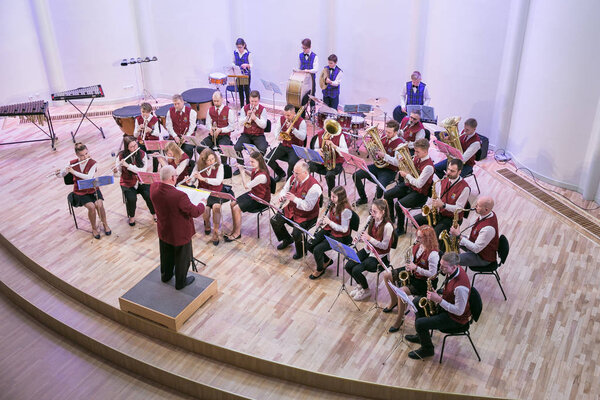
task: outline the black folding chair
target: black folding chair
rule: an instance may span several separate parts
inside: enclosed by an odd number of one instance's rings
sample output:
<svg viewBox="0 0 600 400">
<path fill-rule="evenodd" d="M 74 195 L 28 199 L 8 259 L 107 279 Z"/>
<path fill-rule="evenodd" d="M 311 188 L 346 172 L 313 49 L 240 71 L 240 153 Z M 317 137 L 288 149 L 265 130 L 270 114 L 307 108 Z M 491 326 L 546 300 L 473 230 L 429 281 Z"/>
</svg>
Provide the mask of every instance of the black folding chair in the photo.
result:
<svg viewBox="0 0 600 400">
<path fill-rule="evenodd" d="M 497 271 L 500 266 L 504 264 L 509 253 L 509 243 L 507 239 L 503 234 L 499 238 L 498 253 L 499 259 L 500 257 L 500 262 L 495 261 L 486 266 L 476 266 L 468 267 L 476 273 L 473 276 L 471 286 L 474 286 L 475 277 L 480 274 L 487 275 L 493 275 L 496 279 L 499 286 L 506 302 L 507 298 L 503 289 L 499 275 Z"/>
</svg>

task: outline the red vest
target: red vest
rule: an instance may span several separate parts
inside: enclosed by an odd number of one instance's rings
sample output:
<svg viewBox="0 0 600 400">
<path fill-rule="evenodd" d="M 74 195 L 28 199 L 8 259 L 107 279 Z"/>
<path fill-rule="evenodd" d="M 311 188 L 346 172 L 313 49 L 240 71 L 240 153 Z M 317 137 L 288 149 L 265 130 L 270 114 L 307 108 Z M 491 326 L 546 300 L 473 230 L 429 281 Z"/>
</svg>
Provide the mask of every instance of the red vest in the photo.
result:
<svg viewBox="0 0 600 400">
<path fill-rule="evenodd" d="M 281 145 L 287 147 L 292 147 L 292 145 L 294 145 L 302 147 L 304 146 L 304 141 L 298 138 L 292 133 L 290 133 L 291 139 L 292 140 L 285 140 L 281 142 Z M 303 120 L 302 118 L 298 118 L 294 125 L 294 129 L 299 129 L 300 124 Z M 280 119 L 280 123 L 282 128 L 284 127 L 285 119 L 286 121 L 285 116 L 281 116 Z"/>
<path fill-rule="evenodd" d="M 284 210 L 284 214 L 287 218 L 292 219 L 296 222 L 300 223 L 317 218 L 319 214 L 319 202 L 317 201 L 312 209 L 308 211 L 305 211 L 298 209 L 295 203 L 291 201 L 288 206 Z M 310 188 L 314 185 L 320 185 L 316 179 L 309 175 L 305 182 L 301 184 L 296 184 L 295 177 L 292 177 L 290 183 L 290 192 L 301 199 L 305 199 Z"/>
<path fill-rule="evenodd" d="M 93 189 L 85 189 L 79 190 L 77 182 L 82 179 L 78 177 L 73 174 L 74 189 L 73 192 L 78 195 L 93 194 L 97 190 Z M 87 174 L 90 170 L 96 163 L 96 161 L 92 159 L 89 159 L 86 164 L 85 168 L 82 172 L 81 165 L 79 165 L 72 167 L 73 170 L 84 174 Z M 76 159 L 69 161 L 71 165 L 80 161 Z"/>
<path fill-rule="evenodd" d="M 332 236 L 338 238 L 349 236 L 351 231 L 350 225 L 349 223 L 347 230 L 343 232 L 336 231 L 327 224 L 324 228 L 325 230 L 330 231 Z M 342 214 L 337 215 L 335 212 L 335 206 L 333 206 L 330 211 L 328 217 L 331 221 L 341 226 L 342 219 Z M 342 212 L 349 209 L 347 206 Z"/>
<path fill-rule="evenodd" d="M 131 188 L 129 187 L 134 187 L 137 182 L 138 182 L 138 178 L 137 174 L 124 167 L 120 166 L 121 170 L 120 186 L 126 187 Z M 142 158 L 142 159 L 146 157 L 146 155 L 143 150 L 139 149 L 138 152 Z M 127 162 L 131 161 L 130 164 L 133 163 L 133 158 L 137 157 L 137 154 L 129 158 Z M 119 152 L 119 160 L 123 160 L 123 152 Z"/>
<path fill-rule="evenodd" d="M 413 258 L 413 262 L 419 267 L 428 271 L 429 267 L 429 263 L 428 258 L 431 252 L 432 251 L 424 250 L 417 260 L 416 255 L 420 247 L 420 244 L 415 244 L 412 250 Z M 416 279 L 426 280 L 427 278 L 426 276 L 422 275 L 415 271 L 414 274 Z"/>
<path fill-rule="evenodd" d="M 454 292 L 455 288 L 459 286 L 463 286 L 469 289 L 469 295 L 470 293 L 470 287 L 471 289 L 469 278 L 467 274 L 464 269 L 460 266 L 458 266 L 459 271 L 458 275 L 446 283 L 442 295 L 442 299 L 454 305 L 455 301 L 455 296 Z M 467 324 L 471 315 L 469 303 L 467 298 L 466 306 L 462 315 L 458 316 L 451 313 L 447 313 L 452 319 L 461 324 Z"/>
<path fill-rule="evenodd" d="M 459 138 L 463 152 L 467 150 L 470 145 L 476 142 L 481 142 L 480 138 L 477 133 L 474 133 L 472 137 L 467 140 L 465 135 L 463 134 L 464 130 L 463 130 Z M 463 160 L 464 164 L 471 166 L 475 165 L 476 154 L 475 154 L 468 160 Z"/>
<path fill-rule="evenodd" d="M 428 195 L 431 186 L 433 182 L 433 173 L 421 188 L 417 188 L 417 187 L 407 182 L 407 186 L 411 189 L 416 192 L 424 195 Z M 419 174 L 420 175 L 425 167 L 429 165 L 433 167 L 434 166 L 433 162 L 430 157 L 424 161 L 417 157 L 413 157 L 413 162 Z M 417 178 L 419 177 L 414 177 Z"/>
<path fill-rule="evenodd" d="M 441 182 L 441 192 L 437 194 L 444 203 L 451 205 L 455 205 L 460 195 L 464 189 L 469 187 L 465 180 L 461 178 L 448 190 L 446 189 L 451 186 L 449 178 L 444 178 Z M 447 217 L 453 217 L 454 213 L 445 209 L 441 209 L 441 215 Z M 459 214 L 459 221 L 462 221 L 463 215 L 462 210 Z"/>
<path fill-rule="evenodd" d="M 495 229 L 495 233 L 494 237 L 487 246 L 478 253 L 481 258 L 487 261 L 494 262 L 498 260 L 496 255 L 498 248 L 499 241 L 498 228 L 497 218 L 494 212 L 491 216 L 481 220 L 478 219 L 473 226 L 468 239 L 472 242 L 475 242 L 482 228 L 489 226 L 491 226 Z"/>
<path fill-rule="evenodd" d="M 178 183 L 182 181 L 185 177 L 189 175 L 190 168 L 189 161 L 187 166 L 181 173 L 178 177 L 176 183 Z M 177 169 L 178 164 L 176 164 L 174 159 L 168 159 L 168 164 L 172 166 L 176 169 Z M 186 153 L 182 153 L 182 155 L 180 159 L 179 164 L 187 159 L 188 160 L 190 159 Z"/>
<path fill-rule="evenodd" d="M 153 129 L 154 125 L 158 122 L 158 118 L 155 116 L 151 116 L 147 126 L 148 128 Z M 145 141 L 152 140 L 160 140 L 160 138 L 156 136 L 152 135 L 151 131 L 150 133 L 145 134 Z M 138 125 L 139 126 L 143 126 L 144 122 L 144 120 L 142 116 L 137 116 L 136 118 Z M 138 142 L 142 144 L 142 136 L 144 135 L 143 133 L 138 136 Z"/>
<path fill-rule="evenodd" d="M 206 182 L 202 181 L 198 181 L 198 186 L 199 188 L 217 192 L 221 192 L 223 187 L 223 183 L 222 182 L 218 185 L 211 185 Z M 216 177 L 218 173 L 219 167 L 215 168 L 211 168 L 199 174 L 203 177 L 212 179 L 216 178 Z"/>
<path fill-rule="evenodd" d="M 264 184 L 260 184 L 253 187 L 250 192 L 257 197 L 262 199 L 266 201 L 266 202 L 270 202 L 271 198 L 270 183 L 270 178 L 269 174 L 264 172 L 257 169 L 253 169 L 251 173 L 251 179 L 253 179 L 260 175 L 265 175 L 268 181 Z"/>
<path fill-rule="evenodd" d="M 339 146 L 342 135 L 338 134 L 330 138 L 330 139 L 335 146 Z M 319 148 L 321 148 L 323 139 L 322 138 L 324 131 L 325 130 L 321 129 L 317 132 L 318 138 L 318 144 Z M 336 150 L 336 165 L 340 165 L 344 163 L 344 159 Z"/>
<path fill-rule="evenodd" d="M 183 112 L 177 112 L 173 106 L 169 110 L 170 117 L 172 122 L 173 128 L 178 137 L 180 137 L 185 134 L 188 130 L 190 125 L 190 116 L 191 108 L 185 105 Z"/>
<path fill-rule="evenodd" d="M 213 106 L 209 108 L 209 114 L 214 125 L 216 123 L 217 128 L 222 128 L 227 127 L 229 123 L 228 118 L 229 110 L 230 110 L 228 106 L 224 106 L 220 114 L 217 113 L 217 108 Z M 221 132 L 218 136 L 229 136 L 230 134 L 229 132 L 225 133 Z"/>
<path fill-rule="evenodd" d="M 375 228 L 375 224 L 373 220 L 369 229 L 369 235 L 373 237 L 374 239 L 378 241 L 382 241 L 385 228 L 385 227 L 381 230 L 381 234 L 378 233 L 378 228 L 379 227 Z M 389 254 L 391 248 L 392 242 L 392 237 L 390 237 L 389 243 L 385 249 L 381 249 L 376 246 L 373 245 L 376 251 L 379 255 L 385 255 Z"/>
<path fill-rule="evenodd" d="M 385 150 L 386 154 L 391 155 L 389 156 L 395 157 L 395 152 L 396 148 L 402 144 L 402 139 L 399 137 L 395 137 L 391 140 L 388 139 L 385 135 L 381 140 Z M 396 166 L 389 164 L 386 168 L 390 169 L 394 171 L 398 171 L 398 168 Z"/>
<path fill-rule="evenodd" d="M 419 122 L 413 125 L 408 129 L 406 130 L 404 129 L 407 125 L 409 121 L 409 117 L 407 116 L 403 118 L 401 122 L 400 127 L 403 131 L 403 137 L 406 142 L 414 142 L 416 137 L 416 135 L 421 129 L 425 129 L 421 122 Z"/>
<path fill-rule="evenodd" d="M 250 127 L 244 127 L 243 133 L 256 136 L 260 135 L 264 135 L 264 129 L 259 127 L 256 123 L 255 121 L 251 121 L 251 123 Z M 263 112 L 264 108 L 263 106 L 259 104 L 256 112 L 255 113 L 256 117 L 259 118 Z M 248 103 L 245 107 L 244 105 L 244 111 L 247 118 L 250 109 L 250 105 Z"/>
</svg>

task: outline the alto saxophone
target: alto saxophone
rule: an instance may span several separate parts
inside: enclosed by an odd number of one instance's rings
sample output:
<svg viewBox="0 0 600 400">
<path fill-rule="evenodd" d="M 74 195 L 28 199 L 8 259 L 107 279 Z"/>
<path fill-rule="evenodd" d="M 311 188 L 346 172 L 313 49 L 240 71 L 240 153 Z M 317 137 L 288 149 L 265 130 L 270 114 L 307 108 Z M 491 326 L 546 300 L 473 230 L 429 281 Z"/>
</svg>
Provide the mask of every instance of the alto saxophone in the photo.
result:
<svg viewBox="0 0 600 400">
<path fill-rule="evenodd" d="M 411 274 L 407 269 L 400 271 L 398 275 L 398 278 L 400 282 L 400 286 L 408 286 L 410 283 Z M 413 244 L 409 245 L 405 251 L 405 265 L 406 265 L 410 264 L 412 257 L 412 250 Z"/>
<path fill-rule="evenodd" d="M 426 296 L 419 299 L 418 306 L 423 309 L 425 316 L 428 317 L 435 315 L 439 312 L 439 305 L 432 300 L 428 300 Z M 432 282 L 432 278 L 427 278 L 427 292 L 433 292 Z"/>
<path fill-rule="evenodd" d="M 434 206 L 424 205 L 422 208 L 422 214 L 427 217 L 428 223 L 428 225 L 433 226 L 437 225 L 437 218 L 438 210 Z M 437 192 L 435 188 L 435 181 L 432 186 L 432 200 L 434 200 L 438 199 Z"/>
</svg>

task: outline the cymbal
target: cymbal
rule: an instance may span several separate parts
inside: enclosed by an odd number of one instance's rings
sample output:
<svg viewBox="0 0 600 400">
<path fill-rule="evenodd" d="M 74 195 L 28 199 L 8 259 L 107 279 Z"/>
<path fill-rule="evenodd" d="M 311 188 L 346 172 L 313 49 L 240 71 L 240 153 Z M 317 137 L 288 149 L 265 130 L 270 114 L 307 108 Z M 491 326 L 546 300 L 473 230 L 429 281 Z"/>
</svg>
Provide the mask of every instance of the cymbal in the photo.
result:
<svg viewBox="0 0 600 400">
<path fill-rule="evenodd" d="M 369 98 L 366 102 L 366 104 L 369 104 L 375 106 L 384 105 L 388 103 L 389 101 L 387 98 L 383 97 L 375 97 L 373 98 Z"/>
<path fill-rule="evenodd" d="M 364 114 L 368 117 L 383 115 L 383 111 L 379 108 L 374 108 L 369 112 Z"/>
<path fill-rule="evenodd" d="M 313 100 L 316 104 L 325 106 L 325 103 L 320 99 L 316 97 L 309 94 L 308 96 L 310 100 Z"/>
<path fill-rule="evenodd" d="M 321 112 L 331 114 L 338 114 L 338 111 L 324 104 L 318 107 L 318 112 Z"/>
</svg>

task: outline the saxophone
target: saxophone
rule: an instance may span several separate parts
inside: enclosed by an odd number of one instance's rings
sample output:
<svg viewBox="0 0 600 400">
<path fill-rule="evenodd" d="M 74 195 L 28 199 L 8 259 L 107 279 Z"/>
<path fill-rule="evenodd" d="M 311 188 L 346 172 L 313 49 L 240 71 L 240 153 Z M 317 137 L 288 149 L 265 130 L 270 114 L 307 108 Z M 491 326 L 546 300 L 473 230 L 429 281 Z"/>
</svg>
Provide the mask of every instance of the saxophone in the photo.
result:
<svg viewBox="0 0 600 400">
<path fill-rule="evenodd" d="M 445 248 L 445 252 L 452 252 L 459 253 L 459 241 L 458 237 L 450 235 L 449 230 L 445 230 L 440 233 L 439 238 L 444 244 Z M 458 221 L 458 217 L 460 212 L 464 210 L 461 209 L 456 209 L 454 212 L 452 226 L 454 228 L 459 228 Z"/>
<path fill-rule="evenodd" d="M 377 126 L 373 126 L 366 131 L 363 137 L 363 142 L 366 148 L 369 155 L 374 161 L 374 165 L 378 168 L 383 168 L 389 165 L 384 159 L 380 159 L 377 155 L 378 152 L 381 151 L 385 153 L 385 149 L 381 140 L 380 134 Z"/>
<path fill-rule="evenodd" d="M 428 317 L 435 315 L 439 312 L 439 305 L 433 301 L 426 298 L 428 297 L 421 297 L 418 302 L 418 306 L 423 309 L 425 316 Z M 427 292 L 433 292 L 432 282 L 432 278 L 427 278 Z"/>
<path fill-rule="evenodd" d="M 410 155 L 410 151 L 407 143 L 403 143 L 397 150 L 398 154 L 397 158 L 398 162 L 398 168 L 403 171 L 409 174 L 415 178 L 419 178 L 419 173 L 416 168 L 413 161 L 412 157 Z"/>
<path fill-rule="evenodd" d="M 438 211 L 435 207 L 427 205 L 422 206 L 422 214 L 427 217 L 428 223 L 428 225 L 433 226 L 437 225 L 437 217 Z M 432 200 L 434 200 L 438 199 L 437 192 L 435 188 L 435 181 L 432 186 Z"/>
<path fill-rule="evenodd" d="M 333 136 L 337 136 L 342 132 L 342 128 L 339 122 L 334 119 L 330 118 L 324 121 L 324 133 L 322 137 L 321 151 L 323 156 L 324 164 L 327 170 L 331 170 L 335 169 L 336 165 L 336 158 L 335 149 L 333 145 L 330 141 Z"/>
<path fill-rule="evenodd" d="M 303 105 L 296 114 L 292 121 L 289 125 L 285 131 L 283 128 L 280 131 L 279 136 L 279 140 L 284 141 L 290 141 L 291 139 L 291 134 L 293 127 L 297 121 L 300 117 L 307 105 Z M 287 124 L 288 122 L 286 119 L 285 123 Z"/>
<path fill-rule="evenodd" d="M 448 145 L 454 147 L 462 153 L 464 152 L 460 143 L 460 136 L 458 130 L 458 124 L 461 119 L 459 116 L 449 117 L 445 119 L 441 122 L 441 126 L 447 130 L 440 133 L 440 140 Z"/>
<path fill-rule="evenodd" d="M 411 274 L 407 269 L 400 271 L 398 275 L 398 278 L 400 282 L 400 286 L 408 286 L 410 283 Z M 412 249 L 413 245 L 409 245 L 405 251 L 405 265 L 406 265 L 410 264 L 412 257 Z"/>
</svg>

